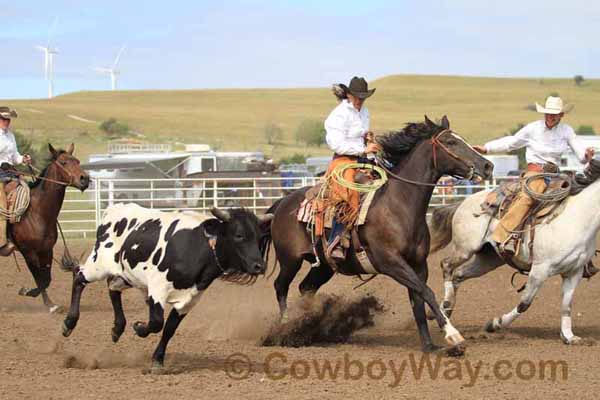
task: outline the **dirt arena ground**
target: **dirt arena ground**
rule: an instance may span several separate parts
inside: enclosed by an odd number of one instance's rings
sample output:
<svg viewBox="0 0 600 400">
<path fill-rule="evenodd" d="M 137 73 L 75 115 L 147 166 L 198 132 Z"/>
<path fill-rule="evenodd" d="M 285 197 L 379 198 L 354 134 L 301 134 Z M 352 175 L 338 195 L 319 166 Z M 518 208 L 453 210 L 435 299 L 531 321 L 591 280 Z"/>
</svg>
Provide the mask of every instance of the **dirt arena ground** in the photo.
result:
<svg viewBox="0 0 600 400">
<path fill-rule="evenodd" d="M 322 289 L 323 293 L 337 294 L 349 301 L 370 294 L 377 296 L 385 306 L 384 313 L 376 317 L 374 327 L 355 333 L 347 344 L 297 348 L 261 347 L 258 343 L 274 321 L 277 310 L 271 280 L 260 279 L 253 287 L 241 287 L 221 282 L 214 284 L 183 323 L 171 342 L 165 363 L 166 374 L 148 374 L 151 355 L 159 338 L 155 335 L 142 339 L 134 336 L 130 325 L 137 320 L 147 320 L 147 309 L 139 292 L 131 290 L 123 296 L 129 326 L 118 344 L 111 342 L 112 312 L 105 285 L 101 283 L 88 286 L 83 296 L 79 326 L 67 340 L 60 335 L 63 315 L 50 315 L 40 300 L 17 296 L 18 288 L 32 286 L 32 279 L 20 257 L 21 272 L 17 270 L 12 258 L 0 261 L 1 288 L 0 295 L 0 398 L 5 399 L 155 399 L 186 398 L 205 399 L 246 398 L 253 399 L 340 398 L 382 399 L 463 398 L 597 398 L 600 347 L 594 344 L 572 347 L 564 346 L 559 339 L 560 303 L 560 278 L 549 279 L 529 311 L 507 331 L 497 334 L 484 334 L 481 328 L 486 320 L 509 310 L 516 305 L 519 296 L 510 285 L 511 271 L 506 267 L 483 278 L 466 283 L 459 293 L 459 307 L 452 320 L 468 341 L 466 357 L 456 359 L 434 356 L 425 359 L 419 350 L 419 342 L 406 290 L 386 277 L 380 277 L 355 291 L 356 279 L 338 275 Z M 575 334 L 596 341 L 600 340 L 599 300 L 600 276 L 590 282 L 584 281 L 575 296 L 573 318 Z M 49 293 L 55 302 L 68 306 L 71 276 L 55 267 Z M 442 291 L 437 255 L 430 258 L 430 285 L 439 297 Z M 91 243 L 73 241 L 71 245 L 77 255 L 91 247 Z M 429 323 L 436 344 L 443 344 L 443 336 L 434 324 Z M 291 291 L 291 303 L 298 302 L 298 278 Z M 306 264 L 301 272 L 302 277 L 309 268 Z M 246 362 L 251 364 L 251 371 L 246 371 Z"/>
</svg>

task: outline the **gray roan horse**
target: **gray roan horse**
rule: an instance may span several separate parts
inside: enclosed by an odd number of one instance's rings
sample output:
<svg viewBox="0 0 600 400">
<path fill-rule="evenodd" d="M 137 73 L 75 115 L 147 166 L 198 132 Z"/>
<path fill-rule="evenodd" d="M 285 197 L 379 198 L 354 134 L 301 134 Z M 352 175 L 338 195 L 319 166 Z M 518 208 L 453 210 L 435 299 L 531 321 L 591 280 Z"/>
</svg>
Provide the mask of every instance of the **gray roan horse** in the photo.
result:
<svg viewBox="0 0 600 400">
<path fill-rule="evenodd" d="M 457 134 L 450 130 L 448 120 L 444 115 L 439 126 L 427 118 L 421 123 L 410 123 L 402 130 L 389 133 L 378 138 L 385 160 L 392 164 L 388 182 L 376 193 L 364 224 L 359 231 L 360 240 L 376 270 L 407 287 L 420 337 L 423 351 L 428 352 L 439 349 L 432 342 L 427 324 L 424 301 L 430 306 L 440 327 L 445 331 L 445 338 L 452 348 L 461 347 L 465 339 L 451 324 L 436 302 L 434 294 L 427 285 L 428 273 L 427 259 L 429 252 L 430 237 L 426 221 L 426 214 L 435 184 L 441 176 L 446 174 L 469 178 L 476 176 L 487 178 L 492 174 L 493 165 L 479 154 Z M 286 315 L 287 297 L 290 284 L 298 272 L 304 259 L 312 263 L 316 261 L 310 236 L 304 224 L 297 221 L 296 212 L 308 188 L 301 188 L 275 203 L 268 212 L 275 214 L 271 226 L 271 236 L 266 238 L 262 251 L 266 257 L 271 240 L 280 264 L 280 272 L 275 282 L 275 288 L 282 318 Z M 321 264 L 312 268 L 299 287 L 301 294 L 313 294 L 334 275 L 334 271 L 326 262 L 320 245 L 316 248 Z M 365 274 L 358 261 L 354 251 L 350 249 L 346 262 L 338 264 L 339 272 L 348 275 Z"/>
</svg>

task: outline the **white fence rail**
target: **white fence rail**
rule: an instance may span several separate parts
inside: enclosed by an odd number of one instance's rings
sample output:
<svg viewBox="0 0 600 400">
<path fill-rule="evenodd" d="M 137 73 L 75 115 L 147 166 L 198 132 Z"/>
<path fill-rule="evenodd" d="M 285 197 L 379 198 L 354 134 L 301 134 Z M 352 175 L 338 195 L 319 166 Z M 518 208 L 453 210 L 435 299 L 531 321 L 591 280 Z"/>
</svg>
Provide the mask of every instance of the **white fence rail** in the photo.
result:
<svg viewBox="0 0 600 400">
<path fill-rule="evenodd" d="M 306 177 L 283 177 L 279 178 L 236 178 L 200 179 L 93 179 L 89 188 L 83 193 L 69 188 L 59 217 L 65 236 L 74 237 L 93 238 L 104 211 L 109 205 L 120 202 L 134 202 L 146 207 L 168 211 L 181 210 L 207 211 L 214 206 L 223 208 L 246 207 L 257 213 L 263 212 L 270 207 L 273 202 L 296 188 L 314 184 L 320 178 Z M 430 205 L 430 210 L 435 207 L 457 201 L 475 192 L 495 187 L 499 180 L 514 179 L 513 176 L 479 184 L 461 183 L 440 185 L 435 189 Z"/>
</svg>

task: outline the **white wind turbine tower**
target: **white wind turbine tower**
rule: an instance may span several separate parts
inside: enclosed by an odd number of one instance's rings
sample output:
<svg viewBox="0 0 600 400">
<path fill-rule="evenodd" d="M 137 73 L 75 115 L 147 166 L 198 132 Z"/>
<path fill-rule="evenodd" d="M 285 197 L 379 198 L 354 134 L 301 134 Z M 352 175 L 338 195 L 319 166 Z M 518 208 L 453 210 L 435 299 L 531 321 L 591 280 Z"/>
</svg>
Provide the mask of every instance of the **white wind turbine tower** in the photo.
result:
<svg viewBox="0 0 600 400">
<path fill-rule="evenodd" d="M 44 52 L 44 70 L 45 78 L 48 82 L 48 99 L 53 97 L 54 71 L 54 55 L 58 54 L 58 49 L 51 46 L 51 35 L 57 21 L 55 17 L 48 33 L 48 38 L 46 46 L 40 45 L 36 46 L 37 49 Z"/>
<path fill-rule="evenodd" d="M 117 76 L 121 73 L 117 68 L 119 62 L 122 54 L 125 49 L 125 44 L 120 49 L 113 63 L 112 67 L 108 68 L 109 67 L 99 67 L 95 68 L 96 72 L 105 73 L 110 75 L 111 83 L 111 90 L 115 91 L 117 88 Z"/>
</svg>

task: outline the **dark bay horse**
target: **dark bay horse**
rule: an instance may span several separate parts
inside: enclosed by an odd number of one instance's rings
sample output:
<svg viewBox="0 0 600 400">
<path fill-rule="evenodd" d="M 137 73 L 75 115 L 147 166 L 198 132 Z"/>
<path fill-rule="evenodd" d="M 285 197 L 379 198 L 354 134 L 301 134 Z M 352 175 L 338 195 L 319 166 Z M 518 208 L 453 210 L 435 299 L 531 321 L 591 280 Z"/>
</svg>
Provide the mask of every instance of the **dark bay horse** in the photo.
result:
<svg viewBox="0 0 600 400">
<path fill-rule="evenodd" d="M 433 291 L 427 286 L 428 270 L 427 260 L 430 237 L 425 217 L 436 181 L 444 174 L 468 178 L 475 176 L 486 178 L 491 176 L 493 165 L 479 154 L 457 134 L 450 130 L 448 120 L 444 115 L 439 126 L 425 117 L 424 123 L 409 123 L 402 131 L 391 132 L 377 139 L 383 150 L 384 158 L 393 165 L 388 181 L 376 194 L 368 213 L 367 222 L 359 229 L 359 236 L 375 269 L 407 287 L 423 350 L 429 352 L 440 348 L 433 344 L 427 324 L 424 301 L 430 306 L 440 327 L 444 330 L 447 342 L 453 347 L 462 345 L 465 339 L 451 324 L 437 303 Z M 310 236 L 306 229 L 306 225 L 297 221 L 296 212 L 308 188 L 303 188 L 292 193 L 275 203 L 268 212 L 274 214 L 270 234 L 263 249 L 263 255 L 267 255 L 270 240 L 274 246 L 280 265 L 280 272 L 274 284 L 282 318 L 286 315 L 287 297 L 290 284 L 298 272 L 304 259 L 312 263 L 316 261 Z M 301 294 L 313 294 L 334 275 L 334 271 L 326 262 L 321 244 L 316 249 L 321 264 L 313 267 L 299 286 Z M 350 275 L 365 274 L 351 248 L 345 262 L 338 265 L 340 273 Z"/>
<path fill-rule="evenodd" d="M 49 143 L 50 159 L 48 165 L 31 185 L 31 198 L 29 207 L 18 223 L 9 225 L 9 236 L 23 256 L 36 284 L 35 288 L 21 288 L 18 294 L 37 298 L 41 293 L 44 303 L 51 312 L 59 311 L 60 307 L 55 305 L 49 297 L 46 291 L 51 281 L 51 269 L 53 258 L 53 249 L 57 239 L 57 220 L 65 195 L 66 187 L 71 186 L 84 191 L 89 185 L 89 175 L 81 169 L 79 160 L 73 156 L 74 147 L 72 143 L 67 150 L 56 150 Z"/>
</svg>

